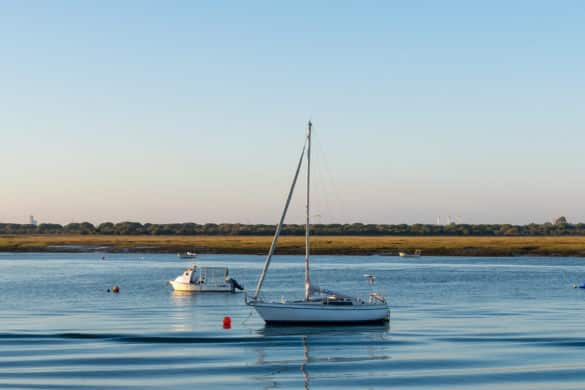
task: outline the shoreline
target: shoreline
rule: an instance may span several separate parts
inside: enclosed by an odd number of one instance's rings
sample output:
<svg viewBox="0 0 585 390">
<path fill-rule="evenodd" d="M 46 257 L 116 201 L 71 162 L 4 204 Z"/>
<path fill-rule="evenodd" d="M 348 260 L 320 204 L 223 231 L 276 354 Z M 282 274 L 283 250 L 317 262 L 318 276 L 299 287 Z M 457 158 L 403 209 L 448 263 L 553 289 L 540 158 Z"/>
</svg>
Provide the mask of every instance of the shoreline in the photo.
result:
<svg viewBox="0 0 585 390">
<path fill-rule="evenodd" d="M 528 256 L 541 256 L 558 257 L 562 256 L 585 257 L 585 236 L 529 237 L 486 237 L 428 236 L 409 237 L 403 236 L 312 236 L 311 241 L 311 252 L 316 255 L 375 255 L 398 256 L 398 252 L 412 252 L 417 249 L 421 250 L 423 256 L 467 256 L 490 257 Z M 81 253 L 92 252 L 115 253 L 179 253 L 189 251 L 200 253 L 229 254 L 245 254 L 266 255 L 272 240 L 272 236 L 126 236 L 92 235 L 0 235 L 0 252 L 46 252 L 51 253 L 62 252 Z M 276 254 L 304 254 L 304 236 L 281 236 Z"/>
</svg>

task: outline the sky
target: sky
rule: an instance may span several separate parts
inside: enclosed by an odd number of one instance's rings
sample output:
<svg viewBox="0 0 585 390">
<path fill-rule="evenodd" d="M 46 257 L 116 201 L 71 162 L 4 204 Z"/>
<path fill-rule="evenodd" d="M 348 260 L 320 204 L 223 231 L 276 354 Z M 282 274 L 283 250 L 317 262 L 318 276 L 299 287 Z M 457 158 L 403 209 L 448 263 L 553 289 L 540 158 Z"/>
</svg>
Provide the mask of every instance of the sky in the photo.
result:
<svg viewBox="0 0 585 390">
<path fill-rule="evenodd" d="M 55 1 L 3 1 L 0 22 L 0 222 L 27 223 L 31 214 L 41 222 L 206 222 L 277 223 L 304 140 L 306 121 L 314 121 L 311 218 L 319 223 L 436 223 L 438 217 L 465 223 L 542 223 L 564 214 L 570 222 L 585 222 L 585 158 L 582 151 L 585 144 L 585 3 L 581 1 L 305 1 L 283 2 L 261 1 L 86 1 Z M 296 192 L 287 222 L 302 223 L 304 212 L 304 175 Z"/>
</svg>

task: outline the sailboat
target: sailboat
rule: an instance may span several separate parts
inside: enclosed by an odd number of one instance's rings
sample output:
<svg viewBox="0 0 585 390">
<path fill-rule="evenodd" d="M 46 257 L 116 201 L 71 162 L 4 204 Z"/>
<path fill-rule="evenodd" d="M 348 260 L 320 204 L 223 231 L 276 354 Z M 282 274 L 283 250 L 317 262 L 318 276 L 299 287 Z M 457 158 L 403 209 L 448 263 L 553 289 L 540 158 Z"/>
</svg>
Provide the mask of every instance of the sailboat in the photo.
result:
<svg viewBox="0 0 585 390">
<path fill-rule="evenodd" d="M 267 324 L 322 324 L 320 325 L 383 323 L 389 320 L 390 310 L 385 297 L 378 293 L 371 292 L 366 300 L 337 292 L 312 284 L 310 278 L 310 174 L 311 152 L 311 136 L 312 124 L 309 120 L 305 141 L 289 193 L 279 222 L 253 296 L 245 298 L 246 304 L 254 308 Z M 260 295 L 265 278 L 278 241 L 304 158 L 306 152 L 307 160 L 306 215 L 305 242 L 305 262 L 304 299 L 289 301 L 283 298 L 279 301 L 264 301 Z"/>
</svg>

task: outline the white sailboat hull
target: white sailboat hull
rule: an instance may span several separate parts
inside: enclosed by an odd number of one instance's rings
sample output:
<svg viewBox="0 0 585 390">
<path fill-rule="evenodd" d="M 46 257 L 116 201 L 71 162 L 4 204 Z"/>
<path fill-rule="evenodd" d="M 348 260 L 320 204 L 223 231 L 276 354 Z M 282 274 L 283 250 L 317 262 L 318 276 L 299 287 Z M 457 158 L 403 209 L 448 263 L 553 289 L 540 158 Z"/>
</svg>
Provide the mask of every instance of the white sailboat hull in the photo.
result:
<svg viewBox="0 0 585 390">
<path fill-rule="evenodd" d="M 373 304 L 341 305 L 325 304 L 321 302 L 303 302 L 293 303 L 263 302 L 255 301 L 248 304 L 253 306 L 266 323 L 301 324 L 328 324 L 371 323 L 381 323 L 389 320 L 390 312 L 387 304 Z"/>
</svg>

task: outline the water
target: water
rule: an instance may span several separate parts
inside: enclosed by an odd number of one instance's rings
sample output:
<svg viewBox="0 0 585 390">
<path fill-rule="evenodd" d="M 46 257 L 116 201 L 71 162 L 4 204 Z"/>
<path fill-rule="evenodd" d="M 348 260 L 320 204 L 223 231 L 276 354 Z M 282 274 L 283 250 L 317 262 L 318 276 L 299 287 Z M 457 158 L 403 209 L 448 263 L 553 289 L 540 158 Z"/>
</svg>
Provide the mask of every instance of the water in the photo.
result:
<svg viewBox="0 0 585 390">
<path fill-rule="evenodd" d="M 22 254 L 0 253 L 0 388 L 182 388 L 199 385 L 206 389 L 236 388 L 241 389 L 316 389 L 447 388 L 568 389 L 582 388 L 585 381 L 585 291 L 570 286 L 585 279 L 585 260 L 570 258 L 457 258 L 427 257 L 406 260 L 395 257 L 353 257 L 315 256 L 313 263 L 313 280 L 341 291 L 355 291 L 365 296 L 370 290 L 362 274 L 371 272 L 377 276 L 376 288 L 390 296 L 392 319 L 390 325 L 349 328 L 266 328 L 258 316 L 243 304 L 244 295 L 175 295 L 165 282 L 179 274 L 188 263 L 171 255 L 108 254 L 103 261 L 100 254 Z M 303 296 L 302 256 L 276 256 L 265 286 L 267 296 Z M 233 277 L 252 290 L 263 262 L 262 256 L 226 255 L 203 255 L 196 261 L 200 265 L 228 264 Z M 221 329 L 224 315 L 232 316 L 232 330 Z M 105 291 L 116 283 L 122 287 L 118 295 Z"/>
</svg>

